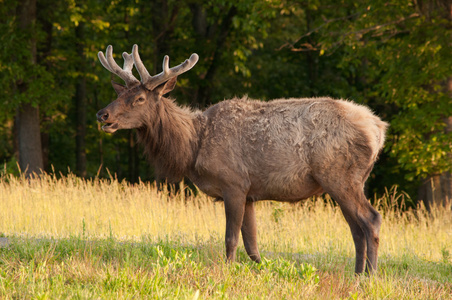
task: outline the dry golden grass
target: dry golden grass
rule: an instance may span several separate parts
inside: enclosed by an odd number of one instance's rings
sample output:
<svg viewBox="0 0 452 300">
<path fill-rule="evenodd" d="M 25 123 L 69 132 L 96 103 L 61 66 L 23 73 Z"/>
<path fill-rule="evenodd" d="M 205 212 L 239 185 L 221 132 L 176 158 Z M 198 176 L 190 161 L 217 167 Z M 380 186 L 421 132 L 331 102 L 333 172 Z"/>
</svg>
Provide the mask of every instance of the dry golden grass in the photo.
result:
<svg viewBox="0 0 452 300">
<path fill-rule="evenodd" d="M 185 198 L 183 193 L 171 198 L 167 192 L 159 193 L 154 185 L 142 183 L 133 186 L 123 182 L 104 180 L 90 180 L 86 181 L 73 176 L 65 177 L 58 179 L 47 175 L 38 180 L 25 180 L 13 177 L 3 178 L 0 182 L 1 197 L 0 203 L 9 209 L 0 211 L 0 231 L 6 235 L 19 235 L 60 238 L 79 235 L 83 232 L 91 237 L 108 237 L 113 236 L 119 239 L 139 239 L 144 235 L 158 237 L 185 235 L 191 235 L 190 240 L 200 237 L 206 240 L 213 231 L 219 233 L 222 226 L 221 218 L 223 218 L 222 205 L 211 205 L 211 200 L 204 196 Z"/>
</svg>

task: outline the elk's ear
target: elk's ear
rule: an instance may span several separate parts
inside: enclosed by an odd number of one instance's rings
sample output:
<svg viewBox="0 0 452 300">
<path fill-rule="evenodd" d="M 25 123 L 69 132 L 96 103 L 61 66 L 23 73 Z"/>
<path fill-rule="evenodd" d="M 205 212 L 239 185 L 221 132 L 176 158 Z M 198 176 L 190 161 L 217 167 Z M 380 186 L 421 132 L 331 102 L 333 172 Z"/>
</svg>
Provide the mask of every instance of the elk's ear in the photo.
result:
<svg viewBox="0 0 452 300">
<path fill-rule="evenodd" d="M 113 87 L 117 94 L 119 95 L 128 89 L 127 88 L 127 87 L 118 83 L 117 83 L 113 81 L 111 81 Z"/>
<path fill-rule="evenodd" d="M 172 91 L 176 85 L 177 80 L 177 76 L 170 78 L 166 83 L 165 83 L 157 87 L 155 90 L 158 94 L 160 96 L 162 96 Z"/>
</svg>

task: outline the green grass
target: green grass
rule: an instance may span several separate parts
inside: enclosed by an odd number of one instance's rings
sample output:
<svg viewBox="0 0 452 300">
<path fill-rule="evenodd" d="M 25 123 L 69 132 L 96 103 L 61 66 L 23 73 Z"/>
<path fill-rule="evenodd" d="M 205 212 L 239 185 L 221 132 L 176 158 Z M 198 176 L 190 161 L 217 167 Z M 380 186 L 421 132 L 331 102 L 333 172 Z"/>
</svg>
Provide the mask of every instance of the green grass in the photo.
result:
<svg viewBox="0 0 452 300">
<path fill-rule="evenodd" d="M 354 276 L 354 249 L 351 235 L 339 209 L 328 199 L 312 199 L 301 205 L 266 202 L 258 203 L 256 210 L 259 235 L 258 242 L 264 259 L 262 264 L 252 263 L 244 251 L 243 244 L 239 246 L 237 263 L 225 264 L 224 241 L 224 205 L 203 195 L 196 196 L 179 193 L 157 192 L 154 186 L 142 183 L 134 186 L 112 180 L 99 180 L 85 181 L 72 176 L 59 179 L 47 175 L 38 180 L 27 180 L 5 176 L 0 178 L 0 232 L 9 242 L 0 249 L 0 298 L 41 299 L 75 298 L 90 299 L 144 298 L 157 299 L 405 299 L 452 299 L 452 212 L 437 208 L 430 216 L 423 207 L 403 212 L 395 207 L 394 203 L 403 201 L 404 194 L 391 189 L 383 199 L 376 199 L 384 220 L 382 227 L 378 274 L 370 276 Z"/>
</svg>

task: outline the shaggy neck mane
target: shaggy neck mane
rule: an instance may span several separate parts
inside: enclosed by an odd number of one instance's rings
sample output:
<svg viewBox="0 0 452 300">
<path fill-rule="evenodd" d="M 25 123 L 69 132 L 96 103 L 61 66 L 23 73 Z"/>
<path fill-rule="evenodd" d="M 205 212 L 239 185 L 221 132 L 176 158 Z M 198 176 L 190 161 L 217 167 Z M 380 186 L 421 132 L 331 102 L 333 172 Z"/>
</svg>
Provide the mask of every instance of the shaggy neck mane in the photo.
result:
<svg viewBox="0 0 452 300">
<path fill-rule="evenodd" d="M 194 122 L 197 115 L 188 108 L 178 106 L 171 99 L 162 98 L 153 108 L 146 125 L 137 130 L 138 140 L 144 147 L 144 151 L 147 157 L 155 166 L 157 178 L 159 180 L 165 179 L 169 182 L 175 182 L 181 180 L 187 171 L 194 162 L 194 157 L 198 142 L 198 135 Z"/>
</svg>

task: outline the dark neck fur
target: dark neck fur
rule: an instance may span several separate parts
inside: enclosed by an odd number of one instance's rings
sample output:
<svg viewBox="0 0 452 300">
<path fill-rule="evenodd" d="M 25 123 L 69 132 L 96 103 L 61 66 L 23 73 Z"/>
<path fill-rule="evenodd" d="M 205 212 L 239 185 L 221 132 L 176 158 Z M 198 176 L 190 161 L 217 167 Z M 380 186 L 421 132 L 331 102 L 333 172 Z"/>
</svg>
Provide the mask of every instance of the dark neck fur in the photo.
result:
<svg viewBox="0 0 452 300">
<path fill-rule="evenodd" d="M 147 157 L 155 166 L 156 174 L 158 180 L 166 180 L 169 182 L 176 182 L 182 179 L 187 173 L 190 167 L 194 164 L 195 154 L 197 152 L 199 136 L 199 129 L 197 125 L 199 113 L 190 111 L 189 108 L 177 106 L 171 99 L 162 98 L 155 106 L 151 108 L 151 118 L 147 120 L 147 124 L 137 130 L 138 140 L 144 147 L 145 153 Z"/>
</svg>

